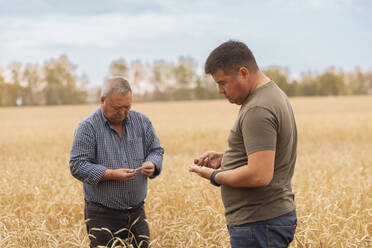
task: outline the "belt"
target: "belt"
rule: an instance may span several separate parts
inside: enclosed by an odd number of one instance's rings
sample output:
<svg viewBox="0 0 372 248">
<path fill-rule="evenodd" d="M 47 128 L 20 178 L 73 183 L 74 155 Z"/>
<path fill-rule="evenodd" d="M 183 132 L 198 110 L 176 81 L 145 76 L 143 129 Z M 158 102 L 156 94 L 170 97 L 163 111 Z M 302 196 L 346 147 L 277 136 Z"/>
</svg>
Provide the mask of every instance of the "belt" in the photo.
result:
<svg viewBox="0 0 372 248">
<path fill-rule="evenodd" d="M 142 201 L 139 203 L 135 205 L 131 206 L 126 209 L 117 209 L 108 207 L 100 203 L 95 202 L 86 200 L 85 201 L 86 204 L 91 204 L 97 207 L 106 209 L 111 211 L 115 211 L 128 212 L 141 208 L 144 204 L 144 201 Z"/>
</svg>

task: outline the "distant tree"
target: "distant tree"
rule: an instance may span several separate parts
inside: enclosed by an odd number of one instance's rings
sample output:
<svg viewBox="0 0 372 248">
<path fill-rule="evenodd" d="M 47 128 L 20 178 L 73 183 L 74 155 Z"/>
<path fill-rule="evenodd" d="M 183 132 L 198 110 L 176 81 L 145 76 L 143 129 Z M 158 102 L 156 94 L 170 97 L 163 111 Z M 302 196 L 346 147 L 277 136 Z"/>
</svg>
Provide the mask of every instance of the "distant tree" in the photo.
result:
<svg viewBox="0 0 372 248">
<path fill-rule="evenodd" d="M 78 87 L 78 78 L 75 71 L 77 67 L 71 63 L 66 56 L 61 56 L 58 60 L 53 59 L 45 63 L 43 67 L 44 80 L 46 84 L 43 92 L 46 100 L 46 104 L 50 105 L 59 104 L 71 104 L 82 103 L 86 102 L 87 93 L 85 89 Z"/>
<path fill-rule="evenodd" d="M 265 75 L 266 75 L 276 83 L 284 92 L 288 94 L 288 89 L 289 85 L 288 80 L 289 73 L 288 69 L 284 69 L 279 67 L 272 67 L 265 70 L 264 71 Z"/>
<path fill-rule="evenodd" d="M 110 76 L 121 76 L 127 78 L 128 78 L 129 72 L 129 68 L 125 60 L 121 58 L 112 62 L 110 66 Z"/>
<path fill-rule="evenodd" d="M 196 75 L 195 71 L 196 65 L 195 61 L 190 57 L 180 57 L 177 65 L 172 68 L 171 74 L 174 79 L 175 85 L 167 91 L 171 94 L 171 100 L 189 100 L 194 98 L 193 93 L 192 87 L 194 86 L 195 82 Z"/>
<path fill-rule="evenodd" d="M 143 90 L 144 84 L 143 80 L 144 81 L 146 77 L 146 70 L 143 65 L 141 61 L 137 60 L 131 62 L 130 71 L 131 71 L 129 79 L 133 92 L 134 99 L 141 99 L 144 89 Z"/>
<path fill-rule="evenodd" d="M 2 74 L 2 72 L 0 69 L 0 106 L 5 106 L 7 105 L 6 100 L 6 94 L 7 88 L 6 90 L 7 85 L 4 78 Z"/>
<path fill-rule="evenodd" d="M 209 97 L 207 93 L 206 76 L 207 75 L 202 75 L 204 76 L 197 76 L 196 83 L 196 85 L 194 89 L 195 95 L 197 100 L 198 99 L 208 99 Z M 212 84 L 209 86 L 212 87 Z"/>
<path fill-rule="evenodd" d="M 344 84 L 342 75 L 337 75 L 333 69 L 329 69 L 331 70 L 328 70 L 322 74 L 318 75 L 315 80 L 316 80 L 317 95 L 325 96 L 332 95 L 338 95 L 343 92 Z"/>
<path fill-rule="evenodd" d="M 200 100 L 207 99 L 212 99 L 221 98 L 224 96 L 220 94 L 219 95 L 216 83 L 214 81 L 210 75 L 202 74 L 204 75 L 198 75 L 196 81 L 196 85 L 194 89 L 196 99 L 202 99 Z"/>
<path fill-rule="evenodd" d="M 178 66 L 177 64 L 174 68 L 173 66 L 172 72 L 178 86 L 183 88 L 184 87 L 188 87 L 194 82 L 195 76 L 195 72 L 196 64 L 194 60 L 190 57 L 180 57 L 178 61 Z"/>
<path fill-rule="evenodd" d="M 1 105 L 4 106 L 16 106 L 21 104 L 21 102 L 19 101 L 17 101 L 17 99 L 21 99 L 16 97 L 17 96 L 17 92 L 19 88 L 13 84 L 4 82 L 1 86 Z"/>
<path fill-rule="evenodd" d="M 302 94 L 301 90 L 301 86 L 299 82 L 295 80 L 292 81 L 292 82 L 288 84 L 287 88 L 286 93 L 288 96 L 297 96 Z"/>
<path fill-rule="evenodd" d="M 369 71 L 365 73 L 365 78 L 367 86 L 367 94 L 372 94 L 372 71 Z"/>
<path fill-rule="evenodd" d="M 80 76 L 79 76 L 75 86 L 75 101 L 74 103 L 78 104 L 87 103 L 88 92 L 87 85 L 89 85 L 90 81 L 88 75 L 84 73 Z"/>
<path fill-rule="evenodd" d="M 348 83 L 349 93 L 355 95 L 368 94 L 368 90 L 369 86 L 368 78 L 363 73 L 360 69 L 356 69 L 356 70 L 348 75 Z"/>
<path fill-rule="evenodd" d="M 27 64 L 23 70 L 22 79 L 25 83 L 24 91 L 23 96 L 23 104 L 26 105 L 40 105 L 44 103 L 44 99 L 43 96 L 42 91 L 45 86 L 43 82 L 41 72 L 39 68 L 39 66 L 35 65 Z"/>
<path fill-rule="evenodd" d="M 160 60 L 155 62 L 152 68 L 151 75 L 149 81 L 153 89 L 152 91 L 152 95 L 151 99 L 154 100 L 167 100 L 167 93 L 165 92 L 167 87 L 167 83 L 169 76 L 169 67 L 164 61 Z M 145 93 L 148 97 L 148 92 L 147 90 L 147 95 L 145 91 Z M 146 100 L 151 100 L 147 98 Z"/>
<path fill-rule="evenodd" d="M 101 87 L 94 87 L 87 89 L 87 103 L 92 104 L 96 104 L 100 103 L 101 89 Z"/>
<path fill-rule="evenodd" d="M 311 73 L 312 72 L 302 73 L 301 90 L 301 95 L 306 96 L 315 96 L 317 92 L 317 88 L 315 79 L 314 78 Z"/>
<path fill-rule="evenodd" d="M 7 88 L 8 100 L 11 106 L 21 105 L 22 103 L 22 88 L 21 84 L 22 80 L 22 65 L 19 63 L 14 63 L 10 65 L 8 69 L 9 69 L 11 75 L 10 84 Z"/>
</svg>

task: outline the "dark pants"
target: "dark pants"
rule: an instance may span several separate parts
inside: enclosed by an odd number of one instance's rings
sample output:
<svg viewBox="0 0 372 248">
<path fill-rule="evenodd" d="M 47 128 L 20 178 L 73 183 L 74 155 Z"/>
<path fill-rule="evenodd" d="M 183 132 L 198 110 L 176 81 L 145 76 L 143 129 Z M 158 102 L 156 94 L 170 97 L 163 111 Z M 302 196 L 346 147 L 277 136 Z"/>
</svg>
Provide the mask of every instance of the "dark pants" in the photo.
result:
<svg viewBox="0 0 372 248">
<path fill-rule="evenodd" d="M 268 220 L 250 223 L 232 227 L 228 226 L 228 230 L 230 234 L 230 242 L 232 248 L 247 248 L 245 247 L 254 248 L 262 248 L 273 247 L 277 248 L 286 247 L 290 244 L 294 237 L 295 230 L 297 225 L 296 211 L 293 211 L 278 217 Z"/>
<path fill-rule="evenodd" d="M 90 240 L 90 247 L 105 246 L 111 247 L 113 244 L 126 246 L 126 245 L 131 244 L 135 247 L 143 248 L 147 248 L 149 243 L 149 237 L 150 235 L 148 223 L 147 224 L 143 203 L 133 209 L 127 210 L 119 210 L 108 208 L 100 204 L 85 201 L 85 216 L 87 228 Z"/>
</svg>

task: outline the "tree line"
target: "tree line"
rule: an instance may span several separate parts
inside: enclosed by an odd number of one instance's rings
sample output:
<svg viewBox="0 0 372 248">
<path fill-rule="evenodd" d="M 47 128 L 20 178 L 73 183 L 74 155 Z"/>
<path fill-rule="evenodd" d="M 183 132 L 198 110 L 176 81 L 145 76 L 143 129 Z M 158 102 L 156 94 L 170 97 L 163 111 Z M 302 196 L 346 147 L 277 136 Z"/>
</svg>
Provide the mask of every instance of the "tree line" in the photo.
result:
<svg viewBox="0 0 372 248">
<path fill-rule="evenodd" d="M 57 59 L 50 59 L 42 65 L 14 63 L 4 69 L 0 68 L 0 106 L 39 105 L 49 105 L 95 103 L 99 102 L 100 88 L 96 87 L 88 87 L 89 81 L 87 74 L 78 75 L 76 66 L 65 56 L 61 56 Z M 125 76 L 132 85 L 135 101 L 142 101 L 198 100 L 224 98 L 217 91 L 216 85 L 210 76 L 198 71 L 195 61 L 190 57 L 180 57 L 176 63 L 170 63 L 163 60 L 156 61 L 151 64 L 136 60 L 128 63 L 123 59 L 118 59 L 112 62 L 109 68 L 108 76 L 115 75 Z M 348 73 L 331 68 L 321 73 L 309 72 L 302 74 L 301 79 L 291 81 L 288 69 L 274 66 L 263 70 L 265 74 L 278 84 L 281 89 L 289 96 L 326 96 L 349 95 L 359 95 L 372 94 L 372 71 L 364 72 L 358 68 Z"/>
<path fill-rule="evenodd" d="M 86 102 L 88 93 L 86 86 L 88 80 L 86 76 L 78 76 L 76 72 L 77 67 L 70 62 L 66 56 L 61 56 L 60 58 L 47 61 L 41 66 L 34 64 L 29 64 L 23 65 L 20 63 L 14 63 L 8 66 L 7 70 L 0 70 L 0 106 L 38 105 L 80 104 Z"/>
</svg>

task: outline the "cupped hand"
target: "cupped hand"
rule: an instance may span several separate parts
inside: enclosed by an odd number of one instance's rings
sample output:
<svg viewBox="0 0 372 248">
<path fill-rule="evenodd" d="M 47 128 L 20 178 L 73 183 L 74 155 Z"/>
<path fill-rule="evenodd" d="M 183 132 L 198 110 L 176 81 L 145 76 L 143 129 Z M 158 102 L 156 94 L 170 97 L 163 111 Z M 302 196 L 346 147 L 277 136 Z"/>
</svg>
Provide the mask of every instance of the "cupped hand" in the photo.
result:
<svg viewBox="0 0 372 248">
<path fill-rule="evenodd" d="M 136 174 L 135 170 L 126 168 L 121 168 L 113 170 L 112 171 L 112 176 L 114 180 L 121 181 L 129 181 L 133 180 Z"/>
<path fill-rule="evenodd" d="M 194 164 L 199 165 L 197 166 L 202 166 L 211 168 L 216 169 L 220 168 L 223 155 L 223 153 L 212 151 L 207 151 L 209 152 L 205 152 L 202 156 L 201 154 L 200 158 L 194 159 Z"/>
<path fill-rule="evenodd" d="M 190 165 L 189 170 L 191 172 L 197 173 L 200 176 L 207 179 L 210 179 L 211 174 L 213 173 L 214 169 L 205 167 L 203 167 L 196 165 Z"/>
<path fill-rule="evenodd" d="M 142 164 L 141 174 L 146 177 L 149 177 L 153 175 L 155 171 L 155 166 L 151 161 L 147 161 Z"/>
</svg>

